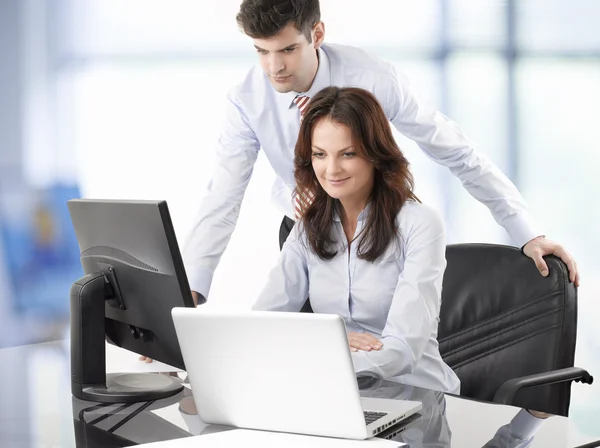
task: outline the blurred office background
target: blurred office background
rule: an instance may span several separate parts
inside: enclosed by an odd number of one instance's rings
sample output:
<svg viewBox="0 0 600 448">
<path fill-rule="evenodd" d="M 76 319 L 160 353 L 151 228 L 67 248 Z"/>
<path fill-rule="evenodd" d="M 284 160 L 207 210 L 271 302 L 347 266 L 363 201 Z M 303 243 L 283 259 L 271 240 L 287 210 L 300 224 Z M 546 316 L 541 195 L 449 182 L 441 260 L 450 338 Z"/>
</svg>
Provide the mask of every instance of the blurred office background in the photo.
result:
<svg viewBox="0 0 600 448">
<path fill-rule="evenodd" d="M 0 347 L 63 338 L 67 331 L 70 283 L 81 275 L 78 253 L 65 202 L 72 197 L 167 199 L 181 247 L 184 243 L 214 164 L 214 147 L 224 115 L 225 95 L 257 60 L 251 42 L 236 29 L 235 16 L 241 0 L 0 0 Z M 516 183 L 547 235 L 565 245 L 576 259 L 581 273 L 579 334 L 576 364 L 600 376 L 600 340 L 595 327 L 600 314 L 600 208 L 597 197 L 600 192 L 598 127 L 600 96 L 600 2 L 592 0 L 321 0 L 328 41 L 359 46 L 393 62 L 431 102 L 457 122 L 469 137 Z M 282 217 L 268 199 L 274 177 L 264 155 L 260 156 L 244 202 L 238 226 L 213 282 L 209 307 L 249 308 L 278 254 L 278 227 Z M 397 136 L 413 165 L 419 197 L 444 212 L 450 242 L 510 242 L 484 206 L 471 198 L 447 171 L 428 160 L 412 142 Z M 573 386 L 572 414 L 584 431 L 600 414 L 600 386 Z"/>
</svg>

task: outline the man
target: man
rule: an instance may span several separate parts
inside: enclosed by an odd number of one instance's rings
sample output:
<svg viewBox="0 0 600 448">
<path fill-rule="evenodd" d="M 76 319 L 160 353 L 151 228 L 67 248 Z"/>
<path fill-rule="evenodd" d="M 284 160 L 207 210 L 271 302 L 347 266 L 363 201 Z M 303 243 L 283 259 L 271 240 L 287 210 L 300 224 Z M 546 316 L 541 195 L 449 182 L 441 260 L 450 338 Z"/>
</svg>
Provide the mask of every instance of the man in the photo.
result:
<svg viewBox="0 0 600 448">
<path fill-rule="evenodd" d="M 515 187 L 485 156 L 477 151 L 454 123 L 416 96 L 403 76 L 396 73 L 392 65 L 355 48 L 324 43 L 325 27 L 321 20 L 319 0 L 243 0 L 237 18 L 238 25 L 252 40 L 260 62 L 252 68 L 242 82 L 228 94 L 227 122 L 220 137 L 217 149 L 219 162 L 184 250 L 184 259 L 194 299 L 202 303 L 208 295 L 213 275 L 237 222 L 242 200 L 260 148 L 264 150 L 277 176 L 272 198 L 285 215 L 280 232 L 281 244 L 293 225 L 295 203 L 292 194 L 294 188 L 293 165 L 294 151 L 301 115 L 310 98 L 323 88 L 331 85 L 360 87 L 370 91 L 378 98 L 391 122 L 399 132 L 414 140 L 431 159 L 449 168 L 460 180 L 470 194 L 489 208 L 496 221 L 505 228 L 514 241 L 533 261 L 542 275 L 548 275 L 548 268 L 542 257 L 551 254 L 559 256 L 568 266 L 571 282 L 580 283 L 576 263 L 562 246 L 546 238 L 529 213 L 524 200 Z"/>
</svg>

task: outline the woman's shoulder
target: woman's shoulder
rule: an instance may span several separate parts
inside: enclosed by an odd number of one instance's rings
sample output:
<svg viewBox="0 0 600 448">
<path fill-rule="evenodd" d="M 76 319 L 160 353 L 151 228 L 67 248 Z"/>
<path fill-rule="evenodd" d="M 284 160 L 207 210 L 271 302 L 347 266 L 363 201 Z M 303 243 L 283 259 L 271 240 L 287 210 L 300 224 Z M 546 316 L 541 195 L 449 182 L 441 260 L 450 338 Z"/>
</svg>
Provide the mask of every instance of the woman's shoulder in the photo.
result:
<svg viewBox="0 0 600 448">
<path fill-rule="evenodd" d="M 302 255 L 306 255 L 306 250 L 308 246 L 308 239 L 306 233 L 304 224 L 302 220 L 295 221 L 295 223 L 289 234 L 285 244 L 289 246 L 293 250 L 298 253 Z"/>
<path fill-rule="evenodd" d="M 408 230 L 423 227 L 440 230 L 444 231 L 444 225 L 442 217 L 439 211 L 430 205 L 408 199 L 402 207 L 397 217 L 397 222 L 400 230 Z"/>
</svg>

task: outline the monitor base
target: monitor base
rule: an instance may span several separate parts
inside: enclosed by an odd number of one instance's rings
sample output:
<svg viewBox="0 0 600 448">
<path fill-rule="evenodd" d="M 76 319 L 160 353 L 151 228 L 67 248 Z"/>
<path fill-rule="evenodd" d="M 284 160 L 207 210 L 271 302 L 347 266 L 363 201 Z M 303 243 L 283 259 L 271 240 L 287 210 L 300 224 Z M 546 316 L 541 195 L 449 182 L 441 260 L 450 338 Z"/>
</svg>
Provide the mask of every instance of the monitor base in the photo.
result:
<svg viewBox="0 0 600 448">
<path fill-rule="evenodd" d="M 159 373 L 112 373 L 106 375 L 106 384 L 91 384 L 85 385 L 72 383 L 72 389 L 73 395 L 83 400 L 104 403 L 128 403 L 157 400 L 169 397 L 175 395 L 183 390 L 182 382 L 179 378 Z"/>
<path fill-rule="evenodd" d="M 183 389 L 182 381 L 177 377 L 156 373 L 106 373 L 105 310 L 106 302 L 115 298 L 119 289 L 115 275 L 108 275 L 104 272 L 97 272 L 83 277 L 73 284 L 71 290 L 71 388 L 73 396 L 79 399 L 102 403 L 126 403 L 157 400 L 175 395 Z M 122 301 L 111 305 L 122 309 L 126 307 Z M 110 273 L 110 268 L 105 271 Z"/>
</svg>

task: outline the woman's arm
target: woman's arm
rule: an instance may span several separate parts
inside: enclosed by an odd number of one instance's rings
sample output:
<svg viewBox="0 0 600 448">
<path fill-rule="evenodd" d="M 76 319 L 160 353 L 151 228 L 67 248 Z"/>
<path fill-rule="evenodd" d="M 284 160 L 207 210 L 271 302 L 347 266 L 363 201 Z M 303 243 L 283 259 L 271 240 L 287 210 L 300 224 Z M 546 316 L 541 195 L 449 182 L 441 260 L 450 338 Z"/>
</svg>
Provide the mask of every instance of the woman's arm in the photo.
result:
<svg viewBox="0 0 600 448">
<path fill-rule="evenodd" d="M 357 373 L 369 374 L 383 378 L 388 378 L 412 373 L 424 353 L 432 333 L 437 328 L 441 301 L 442 280 L 446 265 L 445 252 L 446 244 L 444 224 L 438 213 L 431 208 L 420 204 L 413 204 L 409 216 L 405 216 L 406 225 L 399 227 L 403 240 L 405 257 L 403 270 L 398 279 L 388 316 L 381 338 L 382 348 L 376 351 L 360 351 L 352 354 Z"/>
<path fill-rule="evenodd" d="M 266 284 L 252 308 L 253 310 L 274 311 L 300 311 L 308 297 L 308 272 L 306 256 L 306 251 L 300 240 L 299 229 L 300 225 L 296 224 L 283 247 L 276 266 L 270 272 Z"/>
</svg>

